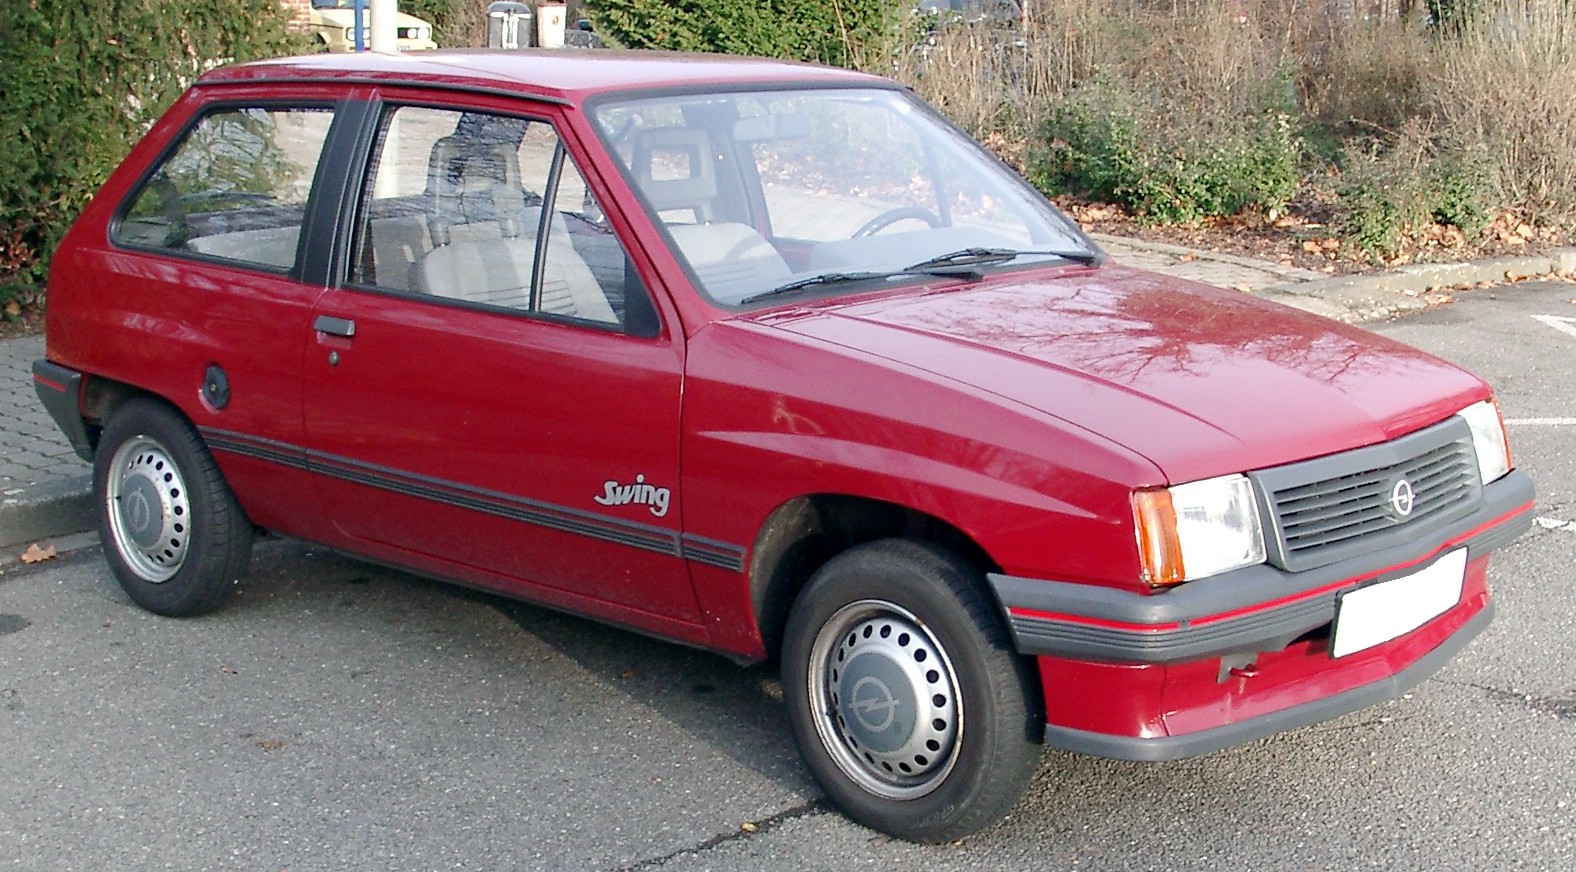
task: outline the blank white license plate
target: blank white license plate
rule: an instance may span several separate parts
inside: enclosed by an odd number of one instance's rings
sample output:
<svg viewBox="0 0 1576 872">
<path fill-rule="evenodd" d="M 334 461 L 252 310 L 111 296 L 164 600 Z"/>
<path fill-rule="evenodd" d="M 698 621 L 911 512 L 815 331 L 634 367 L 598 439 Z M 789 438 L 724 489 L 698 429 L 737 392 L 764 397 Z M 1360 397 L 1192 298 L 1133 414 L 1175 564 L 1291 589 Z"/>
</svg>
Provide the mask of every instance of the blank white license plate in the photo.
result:
<svg viewBox="0 0 1576 872">
<path fill-rule="evenodd" d="M 1459 549 L 1442 556 L 1430 565 L 1411 574 L 1351 591 L 1341 596 L 1338 603 L 1331 649 L 1332 656 L 1339 657 L 1367 649 L 1398 637 L 1419 627 L 1448 610 L 1459 602 L 1463 588 L 1467 554 L 1466 549 Z"/>
</svg>

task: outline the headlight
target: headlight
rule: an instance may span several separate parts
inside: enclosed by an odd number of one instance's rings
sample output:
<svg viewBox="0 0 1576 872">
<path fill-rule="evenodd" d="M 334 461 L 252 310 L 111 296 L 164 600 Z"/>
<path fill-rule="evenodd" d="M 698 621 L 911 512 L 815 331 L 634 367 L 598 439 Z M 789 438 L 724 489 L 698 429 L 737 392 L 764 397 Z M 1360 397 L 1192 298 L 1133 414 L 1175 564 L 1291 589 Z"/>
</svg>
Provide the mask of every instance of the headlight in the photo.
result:
<svg viewBox="0 0 1576 872">
<path fill-rule="evenodd" d="M 1493 401 L 1482 401 L 1464 409 L 1457 415 L 1465 420 L 1471 431 L 1481 482 L 1485 485 L 1507 474 L 1511 468 L 1510 454 L 1503 424 L 1498 408 Z"/>
<path fill-rule="evenodd" d="M 1146 581 L 1155 586 L 1168 586 L 1264 562 L 1266 555 L 1262 525 L 1251 482 L 1240 473 L 1166 488 L 1136 491 L 1132 498 L 1139 551 Z"/>
</svg>

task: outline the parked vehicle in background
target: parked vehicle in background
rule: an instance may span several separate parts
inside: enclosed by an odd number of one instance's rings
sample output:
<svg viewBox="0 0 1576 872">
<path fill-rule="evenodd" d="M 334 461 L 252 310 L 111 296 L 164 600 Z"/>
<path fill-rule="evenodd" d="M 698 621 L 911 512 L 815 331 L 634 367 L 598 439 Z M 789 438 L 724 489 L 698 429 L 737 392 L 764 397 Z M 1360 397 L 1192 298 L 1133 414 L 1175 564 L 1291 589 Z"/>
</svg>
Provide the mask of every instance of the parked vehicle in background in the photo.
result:
<svg viewBox="0 0 1576 872">
<path fill-rule="evenodd" d="M 312 32 L 322 44 L 324 50 L 332 52 L 355 51 L 355 0 L 312 0 L 309 24 Z M 431 23 L 403 12 L 398 12 L 396 27 L 397 48 L 402 51 L 434 50 L 438 47 L 433 38 L 433 29 Z M 365 15 L 363 25 L 363 46 L 370 37 Z"/>
<path fill-rule="evenodd" d="M 1122 759 L 1161 760 L 1201 754 L 1356 710 L 1420 684 L 1489 624 L 1488 554 L 1531 526 L 1533 483 L 1514 467 L 1491 389 L 1470 373 L 1396 342 L 1245 295 L 1113 265 L 1067 216 L 910 92 L 880 77 L 806 65 L 717 56 L 531 51 L 321 55 L 228 67 L 205 74 L 136 147 L 84 212 L 53 258 L 46 357 L 33 367 L 40 398 L 93 470 L 106 560 L 129 597 L 150 611 L 180 617 L 217 609 L 247 570 L 254 527 L 715 651 L 741 662 L 780 661 L 786 718 L 810 771 L 853 819 L 910 840 L 952 840 L 994 822 L 1017 802 L 1047 745 Z"/>
<path fill-rule="evenodd" d="M 922 0 L 913 7 L 916 13 L 934 16 L 936 21 L 933 27 L 955 22 L 984 23 L 1005 26 L 1022 24 L 1024 13 L 1022 4 L 1016 0 Z"/>
</svg>

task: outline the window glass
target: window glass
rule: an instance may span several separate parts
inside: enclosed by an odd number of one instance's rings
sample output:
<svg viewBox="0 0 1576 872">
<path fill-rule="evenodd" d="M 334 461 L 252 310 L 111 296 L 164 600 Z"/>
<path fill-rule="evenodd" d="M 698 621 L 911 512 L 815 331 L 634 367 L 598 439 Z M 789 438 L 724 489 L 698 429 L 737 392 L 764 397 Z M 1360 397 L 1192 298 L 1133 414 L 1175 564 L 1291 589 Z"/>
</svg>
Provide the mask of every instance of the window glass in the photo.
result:
<svg viewBox="0 0 1576 872">
<path fill-rule="evenodd" d="M 372 171 L 358 213 L 355 253 L 349 270 L 352 284 L 608 325 L 627 325 L 626 295 L 645 293 L 629 274 L 628 261 L 595 199 L 549 123 L 510 116 L 401 105 L 385 112 L 377 140 Z"/>
<path fill-rule="evenodd" d="M 827 295 L 933 280 L 921 267 L 928 260 L 985 248 L 992 261 L 981 269 L 1015 269 L 1041 262 L 1067 262 L 1057 251 L 1083 252 L 1089 242 L 1039 194 L 968 139 L 906 95 L 892 90 L 827 88 L 804 91 L 690 93 L 597 103 L 594 111 L 600 134 L 672 244 L 702 293 L 720 304 L 773 304 L 788 293 Z"/>
<path fill-rule="evenodd" d="M 333 117 L 328 108 L 252 108 L 229 109 L 205 115 L 133 196 L 114 232 L 118 243 L 191 252 L 220 259 L 282 269 L 293 267 L 312 181 Z"/>
</svg>

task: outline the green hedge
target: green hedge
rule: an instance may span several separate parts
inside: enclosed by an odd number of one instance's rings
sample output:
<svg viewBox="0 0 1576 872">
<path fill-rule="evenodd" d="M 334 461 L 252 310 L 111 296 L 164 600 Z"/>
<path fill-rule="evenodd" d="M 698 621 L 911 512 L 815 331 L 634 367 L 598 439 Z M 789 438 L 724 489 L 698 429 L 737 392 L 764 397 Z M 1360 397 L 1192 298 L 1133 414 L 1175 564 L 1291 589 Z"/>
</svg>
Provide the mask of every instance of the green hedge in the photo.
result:
<svg viewBox="0 0 1576 872">
<path fill-rule="evenodd" d="M 893 45 L 907 16 L 904 11 L 909 5 L 897 0 L 585 0 L 585 9 L 600 36 L 609 42 L 631 48 L 646 48 L 774 57 L 860 67 Z"/>
<path fill-rule="evenodd" d="M 287 17 L 277 0 L 12 0 L 0 5 L 0 155 L 0 302 L 23 296 L 26 283 L 42 281 L 50 253 L 78 212 L 151 123 L 204 70 L 224 62 L 293 53 L 306 47 L 304 36 L 286 31 Z"/>
<path fill-rule="evenodd" d="M 1252 208 L 1272 215 L 1284 209 L 1297 192 L 1303 145 L 1288 114 L 1273 107 L 1239 114 L 1221 112 L 1213 115 L 1180 113 L 1155 92 L 1106 77 L 1097 77 L 1049 106 L 1040 133 L 1040 143 L 1031 158 L 1030 180 L 1048 193 L 1071 193 L 1125 206 L 1143 221 L 1160 224 L 1192 223 L 1208 217 L 1232 215 Z"/>
</svg>

